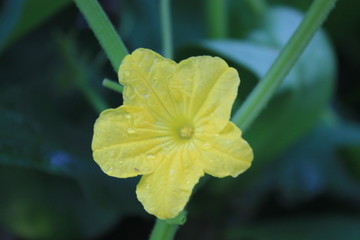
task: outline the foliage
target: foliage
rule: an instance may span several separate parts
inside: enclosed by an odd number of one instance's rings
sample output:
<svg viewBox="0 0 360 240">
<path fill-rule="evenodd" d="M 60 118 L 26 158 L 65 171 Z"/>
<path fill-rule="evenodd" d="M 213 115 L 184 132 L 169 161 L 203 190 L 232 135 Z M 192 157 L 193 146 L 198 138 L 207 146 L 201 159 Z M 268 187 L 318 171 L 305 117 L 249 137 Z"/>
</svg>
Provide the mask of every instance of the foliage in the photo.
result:
<svg viewBox="0 0 360 240">
<path fill-rule="evenodd" d="M 146 216 L 134 193 L 138 179 L 119 180 L 105 175 L 92 159 L 90 146 L 94 122 L 100 110 L 108 106 L 116 107 L 122 104 L 122 96 L 102 87 L 101 82 L 104 78 L 117 79 L 116 75 L 82 16 L 71 1 L 64 0 L 54 3 L 38 0 L 5 0 L 0 5 L 0 221 L 0 238 L 43 239 L 146 239 L 152 220 Z M 190 202 L 188 220 L 179 232 L 178 239 L 358 239 L 360 185 L 360 145 L 358 64 L 360 54 L 358 0 L 339 1 L 323 30 L 318 33 L 264 111 L 244 135 L 254 149 L 255 158 L 249 171 L 236 179 L 214 179 L 204 182 Z M 226 38 L 217 38 L 206 30 L 212 25 L 206 7 L 207 1 L 172 1 L 173 35 L 176 61 L 189 56 L 209 54 L 220 56 L 239 71 L 241 80 L 240 90 L 234 109 L 238 108 L 265 73 L 299 22 L 311 1 L 294 0 L 242 1 L 230 0 L 226 1 Z M 139 47 L 145 47 L 161 53 L 160 13 L 157 4 L 142 0 L 100 1 L 130 51 Z"/>
</svg>

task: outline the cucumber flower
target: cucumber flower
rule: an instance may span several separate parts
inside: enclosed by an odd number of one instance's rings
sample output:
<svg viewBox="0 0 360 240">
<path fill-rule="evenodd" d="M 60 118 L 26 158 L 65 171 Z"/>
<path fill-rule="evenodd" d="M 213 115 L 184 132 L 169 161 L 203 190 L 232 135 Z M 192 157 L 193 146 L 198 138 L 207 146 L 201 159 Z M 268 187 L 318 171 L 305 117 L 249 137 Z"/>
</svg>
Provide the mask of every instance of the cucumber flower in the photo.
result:
<svg viewBox="0 0 360 240">
<path fill-rule="evenodd" d="M 229 121 L 232 105 L 236 97 L 240 81 L 237 71 L 220 58 L 207 56 L 192 57 L 182 61 L 178 64 L 171 60 L 167 59 L 148 49 L 137 49 L 132 54 L 125 57 L 119 69 L 119 82 L 124 86 L 123 105 L 117 108 L 103 111 L 95 123 L 92 145 L 93 155 L 95 160 L 106 174 L 119 178 L 125 178 L 143 175 L 136 189 L 137 198 L 143 205 L 146 211 L 160 219 L 174 218 L 184 208 L 190 197 L 192 190 L 201 177 L 206 173 L 215 177 L 236 176 L 245 171 L 251 164 L 253 157 L 252 149 L 241 136 L 241 131 L 233 123 Z"/>
</svg>

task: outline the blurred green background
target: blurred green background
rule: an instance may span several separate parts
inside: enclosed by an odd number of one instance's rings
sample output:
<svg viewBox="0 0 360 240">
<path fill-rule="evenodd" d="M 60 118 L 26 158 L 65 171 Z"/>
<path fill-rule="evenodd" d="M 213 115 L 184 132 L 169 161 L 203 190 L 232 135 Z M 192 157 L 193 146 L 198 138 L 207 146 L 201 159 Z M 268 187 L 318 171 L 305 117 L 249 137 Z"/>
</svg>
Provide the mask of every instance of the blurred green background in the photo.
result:
<svg viewBox="0 0 360 240">
<path fill-rule="evenodd" d="M 117 76 L 81 14 L 71 0 L 1 0 L 0 6 L 0 239 L 10 240 L 25 239 L 147 239 L 155 219 L 143 210 L 135 195 L 135 188 L 138 178 L 117 179 L 106 176 L 91 158 L 92 127 L 101 107 L 94 105 L 93 96 L 102 98 L 108 107 L 116 107 L 122 104 L 121 95 L 101 86 L 103 78 L 116 80 Z M 265 110 L 244 135 L 253 147 L 255 154 L 254 164 L 247 172 L 237 178 L 212 179 L 203 183 L 190 202 L 188 220 L 179 230 L 176 239 L 275 240 L 360 239 L 360 84 L 358 80 L 360 73 L 360 2 L 356 0 L 340 0 L 321 31 L 315 37 Z M 308 0 L 225 0 L 225 18 L 220 32 L 213 31 L 215 12 L 206 0 L 172 0 L 173 35 L 177 61 L 189 56 L 208 54 L 222 57 L 238 70 L 242 81 L 234 109 L 238 107 L 265 73 L 302 18 L 312 1 Z M 141 46 L 162 53 L 159 2 L 154 0 L 104 0 L 100 2 L 130 51 Z"/>
</svg>

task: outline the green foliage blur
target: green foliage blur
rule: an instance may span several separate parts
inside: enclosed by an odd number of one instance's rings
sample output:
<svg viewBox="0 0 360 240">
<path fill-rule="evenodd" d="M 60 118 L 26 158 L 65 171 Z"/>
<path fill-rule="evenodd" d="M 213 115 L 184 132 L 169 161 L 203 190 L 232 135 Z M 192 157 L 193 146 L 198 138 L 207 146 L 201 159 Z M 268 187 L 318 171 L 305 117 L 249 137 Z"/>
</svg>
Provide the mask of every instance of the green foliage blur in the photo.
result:
<svg viewBox="0 0 360 240">
<path fill-rule="evenodd" d="M 99 44 L 73 2 L 69 0 L 2 0 L 0 7 L 0 239 L 8 240 L 77 239 L 147 239 L 155 219 L 146 213 L 136 199 L 135 188 L 138 178 L 118 179 L 105 175 L 91 158 L 92 127 L 100 109 L 122 105 L 121 95 L 101 86 L 102 79 L 107 78 L 116 81 L 117 77 Z M 244 135 L 254 149 L 255 155 L 253 166 L 237 178 L 211 179 L 203 183 L 188 204 L 188 222 L 179 229 L 176 239 L 233 240 L 277 240 L 360 239 L 360 84 L 358 80 L 360 73 L 360 20 L 358 0 L 340 0 L 328 19 L 323 29 L 319 31 L 264 111 Z M 230 65 L 238 69 L 242 81 L 234 109 L 238 108 L 257 83 L 264 75 L 301 20 L 312 0 L 226 0 L 226 17 L 221 33 L 214 32 L 212 14 L 208 0 L 172 0 L 173 33 L 176 61 L 195 55 L 217 55 L 227 60 Z M 104 0 L 100 2 L 130 51 L 141 46 L 162 53 L 159 3 L 154 0 Z"/>
</svg>

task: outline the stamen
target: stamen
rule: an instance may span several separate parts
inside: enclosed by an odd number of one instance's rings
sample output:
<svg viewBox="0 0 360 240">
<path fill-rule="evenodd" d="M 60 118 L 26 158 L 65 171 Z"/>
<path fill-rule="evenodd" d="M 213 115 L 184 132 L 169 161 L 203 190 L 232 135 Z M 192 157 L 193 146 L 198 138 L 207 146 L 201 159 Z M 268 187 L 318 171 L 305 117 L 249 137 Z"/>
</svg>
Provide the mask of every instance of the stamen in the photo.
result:
<svg viewBox="0 0 360 240">
<path fill-rule="evenodd" d="M 181 128 L 180 132 L 180 136 L 183 138 L 191 138 L 194 132 L 193 128 L 188 126 L 185 126 Z"/>
</svg>

